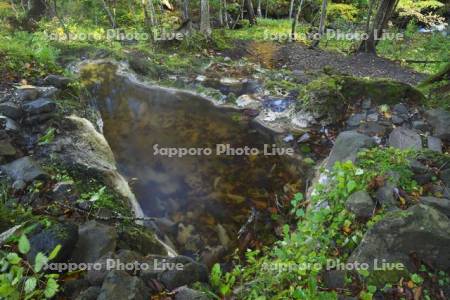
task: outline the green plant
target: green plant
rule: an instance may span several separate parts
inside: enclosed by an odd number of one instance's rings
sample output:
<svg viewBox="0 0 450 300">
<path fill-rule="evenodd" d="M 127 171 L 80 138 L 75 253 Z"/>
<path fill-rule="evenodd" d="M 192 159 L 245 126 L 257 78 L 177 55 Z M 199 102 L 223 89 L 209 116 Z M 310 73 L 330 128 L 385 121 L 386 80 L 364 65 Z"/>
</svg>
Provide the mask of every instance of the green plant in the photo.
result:
<svg viewBox="0 0 450 300">
<path fill-rule="evenodd" d="M 210 279 L 211 286 L 222 296 L 224 297 L 228 296 L 231 292 L 236 279 L 235 276 L 230 273 L 222 273 L 221 268 L 219 264 L 215 264 L 211 270 Z"/>
<path fill-rule="evenodd" d="M 49 128 L 45 134 L 40 137 L 38 141 L 38 145 L 45 145 L 49 144 L 54 140 L 55 136 L 55 128 L 51 127 L 52 128 Z"/>
<path fill-rule="evenodd" d="M 49 274 L 45 272 L 44 267 L 46 264 L 57 256 L 60 250 L 61 246 L 59 245 L 47 256 L 40 252 L 37 253 L 33 263 L 28 261 L 26 257 L 30 250 L 30 244 L 27 237 L 23 234 L 18 241 L 17 248 L 18 252 L 0 252 L 0 298 L 13 300 L 18 299 L 49 299 L 55 296 L 59 289 L 59 285 L 57 281 L 60 275 L 56 274 Z"/>
</svg>

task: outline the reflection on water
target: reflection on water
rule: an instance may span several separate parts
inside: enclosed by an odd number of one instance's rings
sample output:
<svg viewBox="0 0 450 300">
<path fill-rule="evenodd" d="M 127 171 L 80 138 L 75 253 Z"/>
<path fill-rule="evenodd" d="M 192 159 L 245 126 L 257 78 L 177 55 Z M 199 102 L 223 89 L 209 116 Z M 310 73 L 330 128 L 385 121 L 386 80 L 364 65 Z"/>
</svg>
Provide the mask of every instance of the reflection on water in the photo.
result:
<svg viewBox="0 0 450 300">
<path fill-rule="evenodd" d="M 209 156 L 186 156 L 182 158 L 154 155 L 154 145 L 161 147 L 190 148 L 215 148 L 217 144 L 229 144 L 233 147 L 255 147 L 262 149 L 263 144 L 272 142 L 269 137 L 258 132 L 252 128 L 250 120 L 245 118 L 241 113 L 219 109 L 200 97 L 187 93 L 169 91 L 137 84 L 124 77 L 110 77 L 98 86 L 93 91 L 103 118 L 105 135 L 115 154 L 120 171 L 127 177 L 136 179 L 132 187 L 146 215 L 166 218 L 178 224 L 172 238 L 179 243 L 178 247 L 186 251 L 196 251 L 207 245 L 220 245 L 221 234 L 217 228 L 225 228 L 226 233 L 232 240 L 236 238 L 239 229 L 246 221 L 253 206 L 264 213 L 275 210 L 277 200 L 287 198 L 300 188 L 300 175 L 289 161 L 279 156 L 217 156 L 213 154 Z M 180 227 L 189 234 L 188 238 L 180 236 Z M 184 244 L 196 235 L 195 245 Z"/>
</svg>

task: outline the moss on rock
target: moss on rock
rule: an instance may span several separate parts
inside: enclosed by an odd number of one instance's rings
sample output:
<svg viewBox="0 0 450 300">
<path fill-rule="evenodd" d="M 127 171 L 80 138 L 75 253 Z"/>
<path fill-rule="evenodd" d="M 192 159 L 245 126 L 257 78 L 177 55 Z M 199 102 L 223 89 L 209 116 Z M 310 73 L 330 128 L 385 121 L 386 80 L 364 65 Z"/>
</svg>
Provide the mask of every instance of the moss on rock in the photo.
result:
<svg viewBox="0 0 450 300">
<path fill-rule="evenodd" d="M 159 255 L 166 255 L 167 252 L 162 244 L 158 241 L 153 232 L 148 229 L 144 227 L 139 226 L 124 226 L 118 230 L 119 236 L 118 244 L 118 248 L 132 250 L 144 255 L 154 254 Z"/>
</svg>

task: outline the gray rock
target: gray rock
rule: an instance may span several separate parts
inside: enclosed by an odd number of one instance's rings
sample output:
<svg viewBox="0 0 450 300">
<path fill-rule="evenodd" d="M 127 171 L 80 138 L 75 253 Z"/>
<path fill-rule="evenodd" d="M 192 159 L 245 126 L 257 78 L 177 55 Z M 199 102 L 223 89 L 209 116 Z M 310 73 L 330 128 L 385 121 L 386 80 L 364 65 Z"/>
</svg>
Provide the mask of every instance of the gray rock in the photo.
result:
<svg viewBox="0 0 450 300">
<path fill-rule="evenodd" d="M 422 141 L 420 136 L 415 132 L 411 130 L 400 127 L 396 127 L 391 133 L 389 137 L 389 145 L 396 148 L 403 149 L 411 149 L 418 150 L 422 149 Z"/>
<path fill-rule="evenodd" d="M 345 275 L 346 277 L 345 271 L 339 270 L 330 270 L 323 273 L 323 280 L 326 287 L 330 289 L 343 289 L 345 286 Z"/>
<path fill-rule="evenodd" d="M 144 300 L 149 299 L 150 295 L 150 291 L 145 285 L 143 281 L 138 277 L 134 277 L 123 271 L 110 271 L 106 277 L 102 285 L 100 293 L 97 300 Z"/>
<path fill-rule="evenodd" d="M 56 103 L 53 100 L 44 98 L 40 98 L 38 99 L 27 103 L 23 105 L 23 108 L 26 113 L 30 116 L 47 113 L 52 113 L 56 111 L 57 107 Z"/>
<path fill-rule="evenodd" d="M 101 288 L 96 286 L 92 286 L 87 289 L 81 292 L 75 299 L 76 300 L 96 300 L 99 295 L 101 291 Z"/>
<path fill-rule="evenodd" d="M 73 202 L 79 199 L 79 193 L 77 192 L 75 184 L 72 182 L 58 182 L 53 188 L 51 195 L 54 200 L 59 201 L 66 201 Z"/>
<path fill-rule="evenodd" d="M 429 168 L 428 167 L 417 160 L 411 160 L 409 163 L 409 165 L 412 171 L 416 174 L 424 174 L 429 172 Z"/>
<path fill-rule="evenodd" d="M 370 218 L 373 214 L 375 206 L 373 201 L 369 194 L 365 191 L 357 191 L 350 195 L 345 204 L 346 208 L 350 211 L 354 213 L 358 218 Z"/>
<path fill-rule="evenodd" d="M 175 295 L 175 300 L 207 300 L 210 298 L 203 292 L 202 292 L 188 288 L 189 287 L 180 287 L 173 292 L 177 293 Z"/>
<path fill-rule="evenodd" d="M 63 88 L 67 87 L 71 80 L 70 78 L 58 75 L 49 75 L 44 79 L 44 84 L 54 86 L 58 88 Z"/>
<path fill-rule="evenodd" d="M 446 141 L 450 141 L 450 113 L 442 109 L 433 109 L 425 112 L 425 116 L 428 122 L 433 128 L 433 135 Z"/>
<path fill-rule="evenodd" d="M 44 113 L 42 114 L 34 115 L 26 118 L 24 121 L 25 124 L 30 125 L 37 125 L 49 120 L 55 117 L 55 114 L 53 113 Z"/>
<path fill-rule="evenodd" d="M 162 273 L 158 276 L 158 280 L 163 283 L 168 290 L 172 290 L 178 287 L 192 284 L 196 282 L 208 282 L 208 273 L 206 268 L 204 265 L 191 261 L 193 262 L 188 263 L 183 266 L 182 270 L 168 270 Z"/>
<path fill-rule="evenodd" d="M 79 227 L 79 238 L 73 258 L 73 261 L 81 263 L 93 263 L 106 254 L 115 250 L 117 241 L 117 234 L 114 228 L 95 221 L 88 221 Z"/>
<path fill-rule="evenodd" d="M 395 192 L 399 179 L 399 175 L 394 173 L 389 173 L 387 179 L 382 187 L 378 188 L 375 194 L 375 197 L 376 201 L 388 209 L 396 209 L 397 205 L 396 197 Z"/>
<path fill-rule="evenodd" d="M 22 86 L 18 88 L 17 87 L 16 94 L 17 96 L 20 101 L 25 101 L 34 100 L 38 98 L 39 96 L 39 90 L 37 87 L 28 85 L 26 86 Z"/>
<path fill-rule="evenodd" d="M 444 214 L 448 217 L 450 218 L 450 199 L 431 197 L 421 197 L 420 200 L 423 204 L 428 205 L 433 207 Z"/>
<path fill-rule="evenodd" d="M 0 143 L 0 156 L 12 156 L 16 155 L 17 151 L 13 145 L 9 140 L 1 140 Z"/>
<path fill-rule="evenodd" d="M 371 113 L 373 114 L 369 114 L 367 117 L 367 121 L 376 122 L 378 121 L 379 117 L 378 113 Z"/>
<path fill-rule="evenodd" d="M 327 170 L 331 170 L 337 161 L 345 161 L 349 160 L 354 162 L 356 159 L 357 152 L 364 148 L 368 148 L 372 147 L 376 144 L 373 139 L 365 135 L 359 133 L 355 131 L 344 131 L 339 134 L 333 147 L 328 158 L 326 166 Z"/>
<path fill-rule="evenodd" d="M 362 103 L 362 109 L 366 110 L 370 109 L 371 105 L 371 100 L 369 99 L 364 99 Z"/>
<path fill-rule="evenodd" d="M 409 114 L 409 110 L 407 106 L 406 105 L 402 103 L 397 103 L 399 104 L 394 105 L 393 109 L 392 109 L 394 113 L 395 113 L 401 116 L 407 116 Z"/>
<path fill-rule="evenodd" d="M 49 255 L 58 245 L 61 245 L 61 249 L 56 258 L 52 261 L 57 262 L 67 261 L 71 254 L 78 239 L 78 229 L 76 225 L 68 222 L 54 222 L 47 228 L 38 228 L 35 233 L 33 233 L 29 239 L 30 241 L 30 250 L 27 256 L 29 261 L 34 262 L 35 255 L 39 252 Z"/>
<path fill-rule="evenodd" d="M 424 205 L 415 205 L 404 211 L 395 211 L 387 213 L 385 217 L 371 228 L 365 235 L 359 246 L 354 251 L 348 261 L 349 262 L 367 263 L 373 269 L 375 258 L 379 262 L 384 259 L 390 263 L 401 263 L 412 272 L 414 267 L 410 259 L 410 254 L 415 253 L 419 259 L 423 259 L 432 265 L 442 270 L 450 269 L 450 220 L 443 214 L 430 206 Z"/>
<path fill-rule="evenodd" d="M 8 117 L 0 115 L 0 124 L 1 128 L 8 132 L 15 132 L 19 131 L 20 127 L 19 126 L 15 121 Z"/>
<path fill-rule="evenodd" d="M 40 167 L 38 163 L 28 156 L 29 157 L 24 157 L 16 160 L 6 165 L 0 166 L 0 169 L 8 175 L 13 181 L 17 181 L 21 180 L 27 183 L 31 182 L 35 180 L 44 180 L 48 178 L 48 174 Z"/>
<path fill-rule="evenodd" d="M 440 172 L 440 178 L 445 186 L 448 188 L 450 188 L 450 169 L 446 169 Z"/>
<path fill-rule="evenodd" d="M 359 126 L 361 122 L 365 121 L 365 117 L 366 117 L 365 113 L 358 113 L 353 115 L 346 121 L 347 125 L 351 127 L 355 127 Z"/>
<path fill-rule="evenodd" d="M 412 124 L 412 128 L 415 130 L 419 131 L 423 133 L 428 132 L 430 128 L 429 127 L 424 121 L 420 120 L 416 121 L 413 121 Z"/>
<path fill-rule="evenodd" d="M 3 102 L 5 103 L 0 103 L 0 114 L 8 117 L 14 120 L 19 120 L 22 114 L 21 109 L 15 103 L 11 102 Z"/>
<path fill-rule="evenodd" d="M 89 288 L 89 282 L 83 278 L 79 278 L 81 279 L 68 280 L 63 283 L 62 291 L 62 295 L 61 296 L 68 299 L 75 299 L 80 293 Z"/>
<path fill-rule="evenodd" d="M 23 180 L 16 180 L 18 181 L 14 181 L 14 183 L 12 185 L 13 190 L 16 191 L 21 191 L 25 189 L 27 185 L 26 184 Z"/>
<path fill-rule="evenodd" d="M 428 148 L 433 151 L 440 152 L 438 153 L 442 153 L 442 150 L 443 144 L 441 139 L 436 137 L 430 136 L 428 136 L 427 139 Z"/>
<path fill-rule="evenodd" d="M 112 252 L 108 252 L 107 254 L 103 256 L 94 263 L 99 266 L 101 266 L 95 269 L 91 268 L 87 273 L 86 278 L 91 285 L 100 286 L 103 282 L 110 270 L 108 270 L 107 264 L 107 260 L 111 259 L 116 260 L 117 256 L 113 253 Z"/>
<path fill-rule="evenodd" d="M 405 119 L 397 115 L 393 115 L 391 119 L 393 124 L 398 125 L 399 125 L 406 121 Z"/>
<path fill-rule="evenodd" d="M 365 123 L 361 124 L 358 129 L 358 132 L 369 136 L 376 136 L 383 137 L 387 131 L 387 127 L 380 124 L 379 123 L 370 121 Z"/>
<path fill-rule="evenodd" d="M 53 99 L 56 97 L 60 90 L 58 88 L 51 86 L 47 87 L 39 87 L 39 96 L 43 98 L 49 98 Z"/>
</svg>

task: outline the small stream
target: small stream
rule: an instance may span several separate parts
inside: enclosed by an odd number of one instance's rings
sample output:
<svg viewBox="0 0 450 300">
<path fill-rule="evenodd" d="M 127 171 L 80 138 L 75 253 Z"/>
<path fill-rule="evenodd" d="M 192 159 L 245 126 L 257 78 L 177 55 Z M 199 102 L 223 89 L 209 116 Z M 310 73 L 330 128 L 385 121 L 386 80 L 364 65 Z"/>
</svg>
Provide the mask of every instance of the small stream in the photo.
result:
<svg viewBox="0 0 450 300">
<path fill-rule="evenodd" d="M 263 152 L 265 143 L 270 151 L 275 138 L 255 125 L 251 119 L 238 110 L 217 107 L 207 99 L 191 93 L 141 84 L 129 77 L 116 74 L 115 68 L 93 65 L 83 76 L 89 80 L 97 82 L 90 91 L 101 113 L 104 124 L 104 133 L 115 155 L 120 172 L 127 178 L 145 214 L 157 218 L 157 224 L 170 239 L 179 253 L 189 255 L 197 255 L 206 249 L 219 246 L 231 250 L 239 246 L 247 247 L 269 242 L 274 232 L 273 215 L 280 206 L 286 205 L 294 193 L 303 190 L 302 173 L 296 160 L 287 155 L 217 155 L 217 145 L 227 145 L 231 150 L 244 147 L 256 148 Z M 161 154 L 162 148 L 191 148 L 212 149 L 212 154 L 188 155 L 181 157 L 169 157 Z M 237 237 L 239 231 L 252 214 L 257 213 L 258 218 L 244 232 L 246 236 L 240 242 Z M 161 150 L 159 154 L 154 153 L 156 147 Z"/>
</svg>

